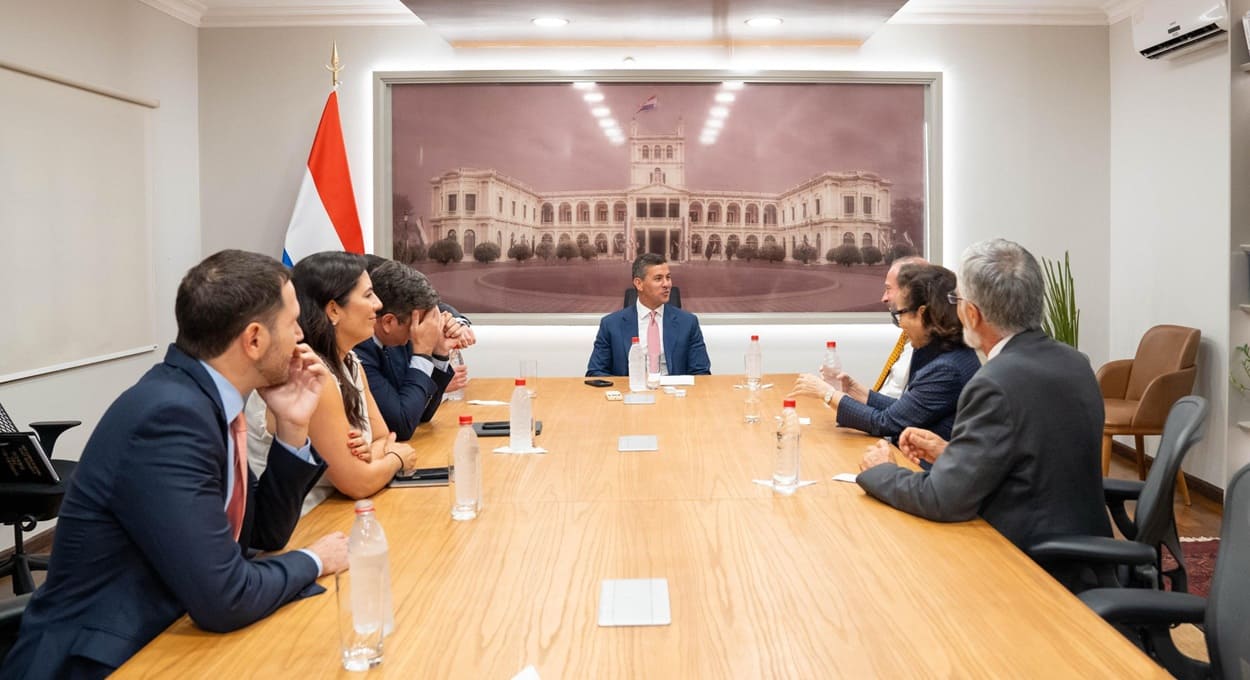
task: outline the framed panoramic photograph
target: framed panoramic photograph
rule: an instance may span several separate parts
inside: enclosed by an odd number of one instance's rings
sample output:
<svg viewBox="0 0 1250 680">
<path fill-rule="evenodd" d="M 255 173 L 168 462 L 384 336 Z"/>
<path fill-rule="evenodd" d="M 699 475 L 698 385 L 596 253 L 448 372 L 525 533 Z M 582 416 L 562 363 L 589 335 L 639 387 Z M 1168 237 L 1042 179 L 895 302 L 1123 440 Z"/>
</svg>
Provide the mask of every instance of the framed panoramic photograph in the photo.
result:
<svg viewBox="0 0 1250 680">
<path fill-rule="evenodd" d="M 375 73 L 377 188 L 376 250 L 409 264 L 428 276 L 444 300 L 466 313 L 508 323 L 511 315 L 532 324 L 535 312 L 557 321 L 592 320 L 623 305 L 633 259 L 647 251 L 667 257 L 682 307 L 716 322 L 768 317 L 770 322 L 849 320 L 847 313 L 886 318 L 880 300 L 885 269 L 893 258 L 913 253 L 940 260 L 940 73 L 805 73 L 737 74 L 717 72 L 610 72 L 570 75 L 544 72 Z"/>
</svg>

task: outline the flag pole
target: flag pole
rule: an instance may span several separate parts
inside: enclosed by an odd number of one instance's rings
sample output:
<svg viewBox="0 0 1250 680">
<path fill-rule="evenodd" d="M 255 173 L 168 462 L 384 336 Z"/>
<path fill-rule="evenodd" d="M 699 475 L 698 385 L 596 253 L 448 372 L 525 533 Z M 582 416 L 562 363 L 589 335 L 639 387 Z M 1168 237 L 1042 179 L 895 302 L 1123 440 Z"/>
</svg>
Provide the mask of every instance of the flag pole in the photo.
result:
<svg viewBox="0 0 1250 680">
<path fill-rule="evenodd" d="M 332 75 L 332 88 L 337 89 L 339 82 L 339 73 L 343 68 L 339 59 L 337 48 L 337 42 L 333 40 L 332 45 L 331 63 L 324 66 Z"/>
</svg>

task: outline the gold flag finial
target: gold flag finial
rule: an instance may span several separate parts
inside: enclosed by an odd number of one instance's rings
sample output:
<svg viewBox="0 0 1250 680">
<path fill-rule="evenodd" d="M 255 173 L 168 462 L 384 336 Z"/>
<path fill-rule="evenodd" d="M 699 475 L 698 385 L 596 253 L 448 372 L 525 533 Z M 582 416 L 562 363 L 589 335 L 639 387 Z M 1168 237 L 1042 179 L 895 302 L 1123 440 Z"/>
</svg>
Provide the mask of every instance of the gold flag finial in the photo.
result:
<svg viewBox="0 0 1250 680">
<path fill-rule="evenodd" d="M 337 41 L 332 42 L 332 52 L 330 64 L 324 67 L 332 73 L 332 83 L 334 88 L 337 89 L 339 82 L 339 73 L 343 68 L 339 59 L 337 48 Z"/>
</svg>

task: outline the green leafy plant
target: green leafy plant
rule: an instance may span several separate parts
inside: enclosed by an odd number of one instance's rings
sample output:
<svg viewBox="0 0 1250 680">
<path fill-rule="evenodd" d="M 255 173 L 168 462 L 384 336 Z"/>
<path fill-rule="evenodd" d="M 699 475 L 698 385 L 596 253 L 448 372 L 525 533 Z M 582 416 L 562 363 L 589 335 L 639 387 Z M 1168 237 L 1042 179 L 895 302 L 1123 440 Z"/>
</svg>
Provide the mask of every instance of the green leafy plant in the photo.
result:
<svg viewBox="0 0 1250 680">
<path fill-rule="evenodd" d="M 1069 345 L 1074 348 L 1078 348 L 1080 312 L 1076 304 L 1074 281 L 1070 268 L 1069 252 L 1065 251 L 1063 263 L 1042 258 L 1043 270 L 1045 281 L 1045 312 L 1042 323 L 1043 330 L 1052 338 Z"/>
<path fill-rule="evenodd" d="M 1233 348 L 1238 356 L 1238 362 L 1245 376 L 1250 377 L 1250 344 L 1245 344 Z M 1242 396 L 1246 396 L 1248 390 L 1250 390 L 1250 386 L 1244 383 L 1234 373 L 1230 371 L 1229 378 L 1230 383 Z"/>
</svg>

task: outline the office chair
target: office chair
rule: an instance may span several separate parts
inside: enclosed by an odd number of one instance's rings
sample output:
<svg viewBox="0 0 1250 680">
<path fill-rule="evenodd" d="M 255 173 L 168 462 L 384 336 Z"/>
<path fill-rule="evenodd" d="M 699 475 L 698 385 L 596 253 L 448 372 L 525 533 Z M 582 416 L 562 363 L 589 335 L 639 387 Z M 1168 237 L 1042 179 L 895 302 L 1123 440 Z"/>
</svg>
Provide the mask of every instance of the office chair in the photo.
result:
<svg viewBox="0 0 1250 680">
<path fill-rule="evenodd" d="M 1190 393 L 1196 376 L 1196 359 L 1200 342 L 1200 330 L 1171 324 L 1151 327 L 1144 335 L 1133 359 L 1110 361 L 1097 371 L 1097 379 L 1104 399 L 1105 417 L 1102 451 L 1103 476 L 1108 474 L 1113 437 L 1117 435 L 1133 435 L 1139 479 L 1145 479 L 1144 436 L 1160 434 L 1169 409 L 1176 400 Z M 1181 474 L 1177 479 L 1186 505 L 1191 504 L 1185 478 Z"/>
<path fill-rule="evenodd" d="M 1087 591 L 1078 595 L 1085 604 L 1137 644 L 1169 672 L 1179 678 L 1244 678 L 1247 674 L 1247 661 L 1250 657 L 1250 569 L 1245 568 L 1250 561 L 1250 465 L 1235 473 L 1227 488 L 1220 545 L 1209 597 L 1205 599 L 1185 593 L 1132 589 L 1100 588 Z M 1187 657 L 1176 648 L 1171 638 L 1171 628 L 1182 623 L 1202 625 L 1210 660 L 1209 664 Z"/>
<path fill-rule="evenodd" d="M 38 522 L 56 518 L 66 490 L 77 464 L 73 461 L 51 460 L 60 482 L 55 484 L 22 482 L 0 484 L 0 523 L 14 526 L 14 553 L 0 564 L 0 577 L 13 576 L 13 593 L 21 595 L 35 590 L 31 569 L 47 570 L 49 556 L 28 554 L 24 548 L 24 532 L 33 531 Z M 31 423 L 30 427 L 36 434 L 45 453 L 51 458 L 56 441 L 63 432 L 82 423 L 79 421 L 44 421 Z M 18 432 L 16 426 L 0 404 L 0 432 Z"/>
<path fill-rule="evenodd" d="M 10 649 L 15 643 L 19 633 L 22 616 L 31 596 L 30 594 L 24 594 L 0 600 L 0 664 L 2 664 Z"/>
<path fill-rule="evenodd" d="M 628 308 L 637 304 L 637 290 L 631 287 L 625 290 L 624 297 L 623 308 Z M 680 290 L 676 285 L 671 288 L 670 298 L 668 304 L 672 305 L 677 308 L 682 308 Z"/>
<path fill-rule="evenodd" d="M 1097 537 L 1082 536 L 1060 537 L 1037 544 L 1027 551 L 1040 564 L 1062 563 L 1087 566 L 1098 576 L 1099 586 L 1161 589 L 1163 575 L 1168 577 L 1173 591 L 1187 591 L 1187 577 L 1174 517 L 1175 487 L 1173 482 L 1186 454 L 1202 436 L 1202 429 L 1208 410 L 1208 403 L 1203 397 L 1189 396 L 1177 401 L 1168 413 L 1156 459 L 1145 481 L 1104 479 L 1104 497 L 1116 526 L 1128 541 Z M 1163 573 L 1161 565 L 1162 545 L 1166 547 L 1177 563 L 1176 568 Z M 1126 501 L 1136 501 L 1134 515 L 1130 519 L 1125 506 Z M 1129 541 L 1146 550 L 1128 547 Z"/>
</svg>

